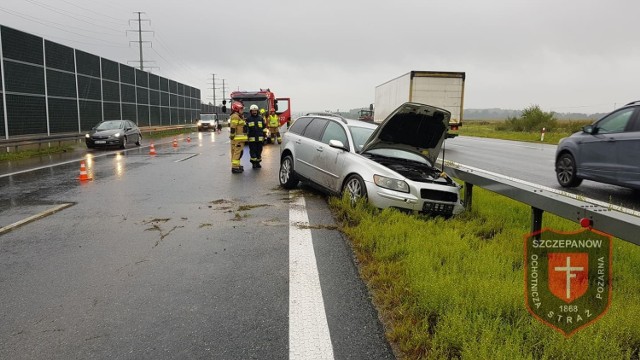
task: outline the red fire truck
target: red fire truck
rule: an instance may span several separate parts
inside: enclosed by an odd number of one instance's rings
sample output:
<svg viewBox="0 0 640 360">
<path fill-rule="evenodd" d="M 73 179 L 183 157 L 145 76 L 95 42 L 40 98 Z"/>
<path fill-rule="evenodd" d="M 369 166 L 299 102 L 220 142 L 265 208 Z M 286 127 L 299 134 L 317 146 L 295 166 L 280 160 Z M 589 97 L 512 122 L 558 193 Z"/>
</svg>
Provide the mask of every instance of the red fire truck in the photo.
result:
<svg viewBox="0 0 640 360">
<path fill-rule="evenodd" d="M 236 91 L 231 93 L 230 97 L 232 101 L 241 101 L 244 105 L 245 116 L 248 116 L 249 107 L 254 104 L 258 106 L 259 109 L 264 109 L 268 115 L 270 109 L 274 108 L 279 117 L 279 121 L 281 126 L 285 124 L 291 120 L 290 98 L 276 98 L 274 93 L 268 89 L 261 89 L 258 91 Z"/>
</svg>

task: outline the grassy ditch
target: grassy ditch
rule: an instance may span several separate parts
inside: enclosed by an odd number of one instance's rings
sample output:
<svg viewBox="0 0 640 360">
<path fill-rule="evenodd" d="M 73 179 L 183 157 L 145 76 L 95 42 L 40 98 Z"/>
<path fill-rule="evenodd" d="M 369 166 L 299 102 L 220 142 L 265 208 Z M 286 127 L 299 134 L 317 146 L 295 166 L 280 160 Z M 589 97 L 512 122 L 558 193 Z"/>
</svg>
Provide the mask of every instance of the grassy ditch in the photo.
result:
<svg viewBox="0 0 640 360">
<path fill-rule="evenodd" d="M 63 146 L 59 146 L 45 147 L 38 149 L 29 149 L 10 152 L 0 152 L 0 162 L 9 161 L 15 161 L 39 156 L 55 154 L 69 152 L 74 151 L 74 146 L 70 145 Z"/>
<path fill-rule="evenodd" d="M 342 229 L 348 236 L 360 265 L 360 273 L 370 288 L 385 325 L 388 338 L 402 358 L 450 359 L 455 358 L 484 359 L 638 359 L 640 355 L 640 280 L 640 247 L 620 240 L 614 240 L 613 274 L 613 301 L 608 313 L 598 321 L 568 339 L 535 319 L 527 311 L 524 304 L 523 237 L 530 230 L 530 209 L 525 205 L 476 187 L 474 191 L 474 210 L 448 220 L 407 215 L 391 209 L 380 211 L 361 203 L 353 209 L 346 200 L 330 199 L 330 205 L 342 224 Z M 579 225 L 546 213 L 543 225 L 560 230 L 575 230 Z"/>
<path fill-rule="evenodd" d="M 184 128 L 184 129 L 162 130 L 154 131 L 150 133 L 144 132 L 142 134 L 143 138 L 159 139 L 160 138 L 176 135 L 179 135 L 187 133 L 197 132 L 197 128 Z"/>
<path fill-rule="evenodd" d="M 591 124 L 593 120 L 562 120 L 557 122 L 557 126 L 553 129 L 545 133 L 544 141 L 540 141 L 541 134 L 540 130 L 530 132 L 509 130 L 505 125 L 505 121 L 488 121 L 473 120 L 466 121 L 459 131 L 459 135 L 491 138 L 552 144 L 557 144 L 561 138 L 566 137 L 580 130 L 585 125 Z"/>
</svg>

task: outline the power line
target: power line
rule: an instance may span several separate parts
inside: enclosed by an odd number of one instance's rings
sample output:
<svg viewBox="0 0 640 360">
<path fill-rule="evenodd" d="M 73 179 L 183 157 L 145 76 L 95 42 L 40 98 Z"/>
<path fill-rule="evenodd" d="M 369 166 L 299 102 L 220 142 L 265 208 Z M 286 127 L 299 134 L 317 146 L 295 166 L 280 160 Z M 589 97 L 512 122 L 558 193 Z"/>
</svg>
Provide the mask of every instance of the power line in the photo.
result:
<svg viewBox="0 0 640 360">
<path fill-rule="evenodd" d="M 33 22 L 49 27 L 53 28 L 69 33 L 94 40 L 101 41 L 107 44 L 112 44 L 112 46 L 123 47 L 122 44 L 118 44 L 105 40 L 81 34 L 71 31 L 67 30 L 60 26 L 65 26 L 64 25 L 49 21 L 36 18 L 20 13 L 0 7 L 0 11 L 19 17 L 25 20 Z M 54 25 L 47 24 L 41 21 L 46 21 L 55 24 Z M 56 27 L 55 25 L 60 25 Z"/>
<path fill-rule="evenodd" d="M 123 25 L 127 22 L 122 19 L 120 19 L 95 11 L 81 6 L 66 0 L 58 0 L 63 2 L 83 10 L 108 18 L 116 20 L 117 22 L 113 21 L 109 21 L 105 20 L 105 21 L 113 24 L 122 26 Z"/>
<path fill-rule="evenodd" d="M 72 18 L 78 21 L 83 22 L 95 27 L 98 27 L 103 28 L 118 33 L 121 31 L 115 29 L 97 24 L 94 21 L 93 23 L 76 17 L 67 13 L 63 11 L 61 11 L 52 7 L 38 2 L 34 0 L 25 0 L 28 2 L 35 5 L 49 10 L 58 14 Z"/>
<path fill-rule="evenodd" d="M 193 76 L 197 78 L 198 78 L 202 75 L 197 75 L 196 71 L 189 65 L 184 63 L 179 59 L 175 58 L 171 55 L 166 55 L 172 58 L 178 65 L 185 69 Z M 166 50 L 167 54 L 173 54 L 173 52 L 172 51 L 168 49 L 168 47 L 164 45 L 164 43 L 159 35 L 156 35 L 155 38 L 162 49 Z M 165 59 L 170 65 L 171 63 Z"/>
</svg>

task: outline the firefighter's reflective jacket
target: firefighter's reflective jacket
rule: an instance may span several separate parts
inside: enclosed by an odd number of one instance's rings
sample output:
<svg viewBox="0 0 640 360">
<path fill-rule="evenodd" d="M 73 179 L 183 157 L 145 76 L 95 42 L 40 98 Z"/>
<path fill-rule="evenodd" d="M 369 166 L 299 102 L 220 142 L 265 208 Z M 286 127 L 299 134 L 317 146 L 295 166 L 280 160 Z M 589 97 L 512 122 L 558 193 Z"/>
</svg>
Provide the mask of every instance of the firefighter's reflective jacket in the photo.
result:
<svg viewBox="0 0 640 360">
<path fill-rule="evenodd" d="M 248 138 L 245 129 L 246 125 L 246 121 L 237 113 L 233 113 L 229 118 L 230 130 L 230 139 L 236 141 L 247 141 Z"/>
<path fill-rule="evenodd" d="M 248 130 L 248 141 L 253 142 L 257 141 L 260 142 L 264 141 L 264 132 L 266 125 L 264 119 L 262 115 L 251 115 L 246 119 Z"/>
<path fill-rule="evenodd" d="M 280 126 L 279 122 L 279 118 L 278 115 L 273 114 L 268 116 L 268 121 L 269 127 L 278 127 Z"/>
</svg>

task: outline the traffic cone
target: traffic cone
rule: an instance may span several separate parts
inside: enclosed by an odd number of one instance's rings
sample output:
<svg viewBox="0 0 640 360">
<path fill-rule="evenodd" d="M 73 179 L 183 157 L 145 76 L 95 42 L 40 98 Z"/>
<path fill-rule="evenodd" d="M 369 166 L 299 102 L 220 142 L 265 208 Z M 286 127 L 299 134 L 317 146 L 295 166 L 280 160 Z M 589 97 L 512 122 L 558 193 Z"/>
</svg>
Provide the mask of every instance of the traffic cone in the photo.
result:
<svg viewBox="0 0 640 360">
<path fill-rule="evenodd" d="M 175 139 L 174 137 L 172 146 L 175 148 L 179 147 L 178 146 L 178 143 L 176 137 Z"/>
<path fill-rule="evenodd" d="M 78 178 L 78 180 L 83 181 L 93 180 L 88 176 L 86 169 L 85 161 L 83 160 L 80 165 L 80 175 Z"/>
<path fill-rule="evenodd" d="M 155 151 L 155 147 L 153 143 L 151 143 L 150 148 L 150 150 L 149 155 L 153 155 L 152 156 L 157 154 L 156 149 Z"/>
<path fill-rule="evenodd" d="M 189 142 L 190 144 L 191 140 L 190 135 L 189 137 L 188 135 L 186 140 L 188 144 Z"/>
</svg>

